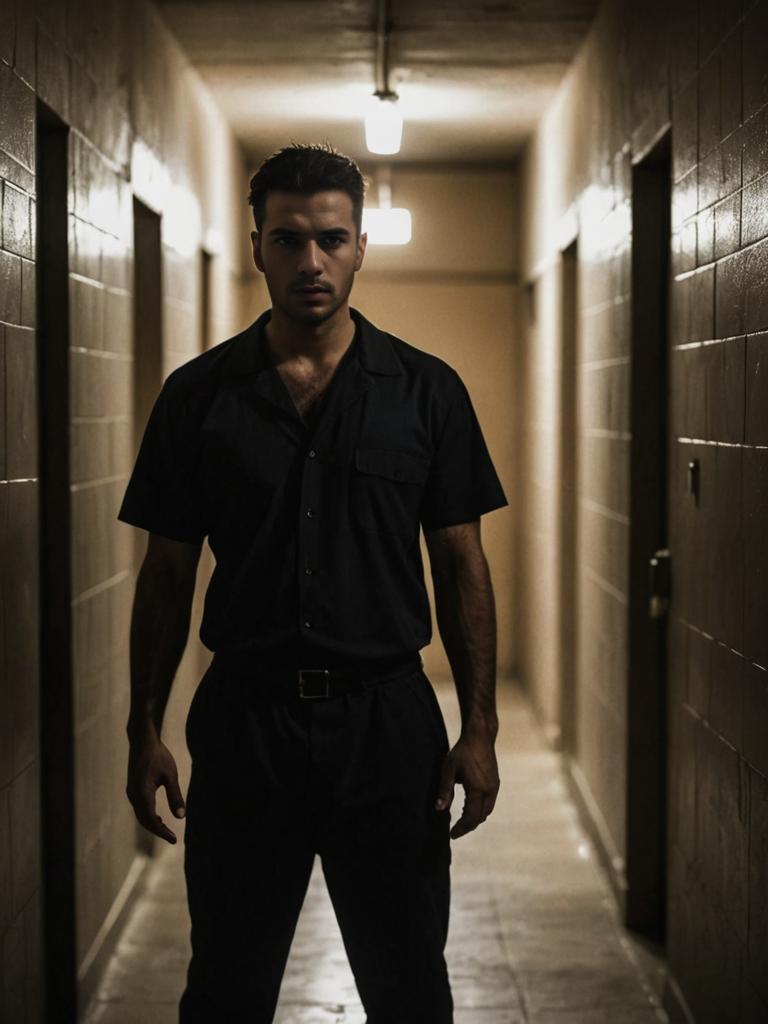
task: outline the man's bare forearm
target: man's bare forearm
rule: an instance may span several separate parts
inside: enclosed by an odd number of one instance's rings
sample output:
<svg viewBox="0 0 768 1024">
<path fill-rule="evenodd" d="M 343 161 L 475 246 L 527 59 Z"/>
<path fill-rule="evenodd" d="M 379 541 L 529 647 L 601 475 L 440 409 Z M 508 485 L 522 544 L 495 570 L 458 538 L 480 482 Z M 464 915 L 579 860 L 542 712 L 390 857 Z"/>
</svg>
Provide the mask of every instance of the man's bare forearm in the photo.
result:
<svg viewBox="0 0 768 1024">
<path fill-rule="evenodd" d="M 159 787 L 165 788 L 170 809 L 176 817 L 184 817 L 185 809 L 175 759 L 160 738 L 164 712 L 175 674 L 187 641 L 196 573 L 202 546 L 173 540 L 150 532 L 145 556 L 137 580 L 130 631 L 131 705 L 127 727 L 129 750 L 126 792 L 138 820 L 147 830 L 171 843 L 176 843 L 176 837 L 157 812 L 156 792 Z"/>
<path fill-rule="evenodd" d="M 160 736 L 164 712 L 176 672 L 188 639 L 194 580 L 180 575 L 169 566 L 148 565 L 145 561 L 138 576 L 133 606 L 130 635 L 131 704 L 127 730 L 130 740 Z"/>
<path fill-rule="evenodd" d="M 433 560 L 433 576 L 438 627 L 450 663 L 456 686 L 464 731 L 478 729 L 495 736 L 498 726 L 495 698 L 496 654 L 496 621 L 494 595 L 487 562 L 481 549 L 465 554 L 446 549 L 440 558 Z"/>
</svg>

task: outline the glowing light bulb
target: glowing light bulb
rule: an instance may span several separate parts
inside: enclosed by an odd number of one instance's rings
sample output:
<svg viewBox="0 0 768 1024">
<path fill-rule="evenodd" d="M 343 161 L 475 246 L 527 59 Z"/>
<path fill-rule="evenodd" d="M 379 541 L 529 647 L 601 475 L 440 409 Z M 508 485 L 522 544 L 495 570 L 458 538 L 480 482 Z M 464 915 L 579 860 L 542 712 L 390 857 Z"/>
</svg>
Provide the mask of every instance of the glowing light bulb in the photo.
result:
<svg viewBox="0 0 768 1024">
<path fill-rule="evenodd" d="M 371 98 L 365 118 L 365 134 L 367 147 L 370 152 L 380 154 L 393 154 L 399 152 L 401 145 L 403 121 L 394 95 L 375 95 Z"/>
</svg>

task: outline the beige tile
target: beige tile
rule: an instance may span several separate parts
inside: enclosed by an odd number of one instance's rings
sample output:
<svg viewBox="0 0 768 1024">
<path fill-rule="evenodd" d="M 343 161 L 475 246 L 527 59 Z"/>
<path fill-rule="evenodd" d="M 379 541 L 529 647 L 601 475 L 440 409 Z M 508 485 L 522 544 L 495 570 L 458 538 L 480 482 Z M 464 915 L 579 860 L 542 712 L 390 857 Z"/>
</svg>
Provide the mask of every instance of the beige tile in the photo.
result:
<svg viewBox="0 0 768 1024">
<path fill-rule="evenodd" d="M 29 196 L 10 185 L 6 184 L 3 189 L 2 214 L 2 246 L 5 250 L 27 258 L 33 258 L 33 249 L 31 219 L 31 204 Z"/>
<path fill-rule="evenodd" d="M 36 265 L 32 260 L 21 258 L 21 279 L 20 312 L 19 322 L 22 326 L 31 328 L 36 326 L 37 313 L 36 304 Z"/>
<path fill-rule="evenodd" d="M 4 758 L 0 759 L 0 766 L 10 768 L 16 776 L 39 757 L 39 687 L 30 683 L 38 679 L 39 647 L 38 544 L 37 540 L 39 493 L 37 481 L 25 481 L 3 485 L 0 503 L 0 563 L 3 567 L 0 594 L 5 605 L 2 625 L 5 656 L 3 689 L 8 715 L 9 741 L 4 755 L 12 758 L 8 766 Z"/>
<path fill-rule="evenodd" d="M 556 1011 L 577 1014 L 588 1012 L 597 1012 L 605 1015 L 604 1019 L 610 1019 L 609 1013 L 623 1017 L 623 1013 L 651 1011 L 647 995 L 637 983 L 637 979 L 625 970 L 590 969 L 582 964 L 575 967 L 554 966 L 533 971 L 521 971 L 519 978 L 530 1014 L 535 1021 L 539 1013 Z"/>
<path fill-rule="evenodd" d="M 275 1017 L 276 1024 L 365 1024 L 366 1016 L 361 1007 L 346 1007 L 335 1004 L 331 1004 L 324 1006 L 316 1006 L 279 1005 Z"/>
<path fill-rule="evenodd" d="M 21 315 L 21 257 L 0 250 L 0 319 L 10 323 L 16 324 L 20 323 Z"/>
<path fill-rule="evenodd" d="M 118 956 L 113 957 L 98 989 L 97 999 L 106 1002 L 129 1002 L 142 1007 L 158 1002 L 176 1005 L 184 989 L 186 981 L 186 964 L 180 966 L 177 962 L 162 969 L 156 967 L 151 970 L 139 969 L 132 959 Z"/>
<path fill-rule="evenodd" d="M 34 164 L 34 145 L 35 93 L 11 69 L 0 63 L 0 137 L 3 151 L 27 168 L 31 170 Z"/>
<path fill-rule="evenodd" d="M 18 916 L 41 885 L 40 868 L 40 761 L 34 761 L 16 777 L 10 787 L 9 796 L 11 883 L 12 911 Z"/>
<path fill-rule="evenodd" d="M 654 1021 L 659 1021 L 663 1022 L 667 1020 L 666 1014 L 653 1006 L 636 1008 L 611 1006 L 604 1008 L 574 1010 L 570 1008 L 563 1011 L 557 1010 L 545 1010 L 535 1013 L 530 1019 L 537 1024 L 618 1024 L 619 1019 L 623 1024 L 649 1024 Z"/>
<path fill-rule="evenodd" d="M 98 1001 L 91 1005 L 87 1018 L 87 1024 L 137 1024 L 137 1018 L 143 1024 L 178 1024 L 178 1008 L 176 1003 L 154 1003 L 142 1005 L 139 1012 L 135 1003 L 128 1004 Z"/>
<path fill-rule="evenodd" d="M 11 822 L 9 802 L 10 792 L 10 786 L 3 786 L 0 790 L 0 892 L 7 893 L 12 893 L 11 858 Z M 13 913 L 11 902 L 5 899 L 0 902 L 0 930 L 3 934 L 12 921 Z"/>
</svg>

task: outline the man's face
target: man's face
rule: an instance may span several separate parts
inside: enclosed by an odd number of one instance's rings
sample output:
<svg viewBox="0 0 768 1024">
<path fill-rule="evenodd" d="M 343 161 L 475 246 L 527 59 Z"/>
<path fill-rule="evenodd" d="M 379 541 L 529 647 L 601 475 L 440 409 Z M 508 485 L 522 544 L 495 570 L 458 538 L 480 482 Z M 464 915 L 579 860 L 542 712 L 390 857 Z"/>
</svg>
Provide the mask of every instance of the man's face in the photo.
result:
<svg viewBox="0 0 768 1024">
<path fill-rule="evenodd" d="M 346 306 L 356 272 L 362 264 L 367 239 L 365 235 L 357 236 L 353 216 L 352 200 L 345 192 L 333 190 L 304 195 L 277 191 L 267 194 L 264 221 L 260 232 L 252 232 L 254 263 L 265 276 L 273 306 L 290 319 L 305 325 L 318 325 L 329 319 L 341 308 Z"/>
</svg>

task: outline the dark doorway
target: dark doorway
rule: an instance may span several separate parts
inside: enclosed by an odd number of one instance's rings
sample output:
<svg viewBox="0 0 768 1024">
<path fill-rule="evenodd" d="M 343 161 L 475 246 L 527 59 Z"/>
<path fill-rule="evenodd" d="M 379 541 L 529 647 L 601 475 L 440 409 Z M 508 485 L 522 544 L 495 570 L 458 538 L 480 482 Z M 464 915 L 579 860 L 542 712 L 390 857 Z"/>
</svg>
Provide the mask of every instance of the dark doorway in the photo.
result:
<svg viewBox="0 0 768 1024">
<path fill-rule="evenodd" d="M 560 657 L 560 748 L 569 756 L 576 755 L 576 630 L 577 598 L 576 581 L 577 495 L 577 359 L 576 350 L 578 330 L 578 243 L 575 239 L 561 254 L 561 312 L 560 376 L 561 384 L 560 430 L 560 559 L 559 586 L 560 598 L 559 635 Z"/>
<path fill-rule="evenodd" d="M 74 718 L 71 611 L 70 420 L 69 266 L 68 257 L 68 127 L 48 108 L 38 101 L 36 146 L 37 332 L 39 378 L 40 550 L 40 708 L 42 838 L 42 868 L 44 891 L 45 1005 L 47 1021 L 74 1021 L 77 1016 L 77 971 L 76 956 Z"/>
<path fill-rule="evenodd" d="M 138 451 L 151 410 L 163 383 L 162 347 L 163 299 L 161 217 L 134 197 L 133 203 L 134 227 L 134 281 L 133 292 L 134 320 L 133 401 L 134 451 Z M 146 538 L 143 531 L 135 531 L 134 565 L 137 572 L 146 551 Z M 140 829 L 140 846 L 148 852 L 147 833 Z"/>
<path fill-rule="evenodd" d="M 160 216 L 134 197 L 133 202 L 134 247 L 133 312 L 133 402 L 134 452 L 138 451 L 150 413 L 163 384 L 163 291 L 162 268 L 162 228 Z M 147 545 L 147 537 L 143 530 L 134 530 L 134 568 L 137 573 L 143 560 Z M 136 849 L 150 856 L 154 846 L 151 834 L 136 822 Z"/>
<path fill-rule="evenodd" d="M 134 197 L 133 203 L 134 225 L 134 364 L 134 431 L 135 449 L 138 450 L 149 415 L 163 383 L 162 346 L 163 296 L 162 265 L 161 217 Z"/>
<path fill-rule="evenodd" d="M 670 146 L 668 133 L 632 170 L 631 352 L 630 573 L 628 621 L 627 853 L 624 917 L 627 925 L 655 939 L 663 939 L 666 895 L 666 600 L 667 486 L 668 352 L 669 275 L 671 184 Z"/>
</svg>

